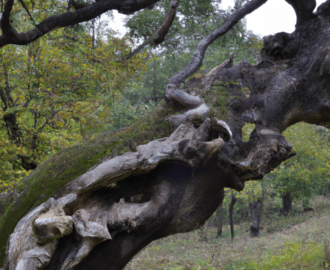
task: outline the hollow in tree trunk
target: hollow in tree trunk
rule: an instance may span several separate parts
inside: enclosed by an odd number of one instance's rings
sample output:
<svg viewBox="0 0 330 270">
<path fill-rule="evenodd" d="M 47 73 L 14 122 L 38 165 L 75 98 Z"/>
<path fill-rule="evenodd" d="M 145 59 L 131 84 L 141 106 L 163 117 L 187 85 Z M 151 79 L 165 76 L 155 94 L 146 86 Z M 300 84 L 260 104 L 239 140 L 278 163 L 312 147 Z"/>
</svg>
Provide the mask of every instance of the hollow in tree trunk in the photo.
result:
<svg viewBox="0 0 330 270">
<path fill-rule="evenodd" d="M 8 239 L 4 269 L 47 270 L 63 269 L 72 270 L 120 270 L 142 249 L 154 240 L 174 234 L 195 230 L 202 226 L 222 202 L 225 187 L 242 190 L 246 181 L 262 179 L 265 175 L 295 154 L 291 145 L 282 134 L 289 126 L 301 121 L 330 128 L 330 1 L 325 1 L 314 14 L 315 0 L 285 0 L 296 10 L 297 24 L 294 33 L 280 33 L 265 37 L 262 52 L 262 61 L 255 66 L 245 60 L 233 65 L 232 58 L 203 77 L 194 97 L 180 87 L 195 72 L 201 67 L 206 48 L 217 38 L 223 35 L 245 16 L 264 4 L 268 0 L 250 0 L 218 29 L 201 40 L 190 62 L 185 69 L 170 78 L 166 91 L 166 99 L 187 108 L 186 112 L 167 119 L 178 128 L 170 137 L 156 140 L 138 147 L 136 152 L 130 152 L 96 165 L 87 172 L 81 169 L 79 178 L 74 179 L 71 173 L 73 167 L 90 161 L 81 154 L 72 156 L 74 165 L 67 165 L 71 160 L 60 158 L 65 150 L 39 166 L 29 177 L 39 182 L 51 183 L 58 181 L 58 169 L 64 167 L 62 171 L 69 182 L 45 202 L 33 209 L 29 200 L 13 204 L 0 224 L 0 240 Z M 114 9 L 127 14 L 152 5 L 157 0 L 96 1 L 89 7 L 47 19 L 29 32 L 20 34 L 12 26 L 10 21 L 14 0 L 7 0 L 1 20 L 0 46 L 11 44 L 28 44 L 55 28 L 85 21 L 100 15 L 103 11 Z M 223 90 L 228 94 L 226 123 L 208 115 L 209 109 L 203 98 L 206 90 L 215 80 L 223 84 Z M 247 142 L 242 141 L 242 128 L 245 123 L 254 123 L 256 127 Z M 131 197 L 135 197 L 134 202 L 128 201 Z M 19 199 L 24 201 L 25 193 Z M 173 0 L 173 6 L 179 2 Z"/>
</svg>

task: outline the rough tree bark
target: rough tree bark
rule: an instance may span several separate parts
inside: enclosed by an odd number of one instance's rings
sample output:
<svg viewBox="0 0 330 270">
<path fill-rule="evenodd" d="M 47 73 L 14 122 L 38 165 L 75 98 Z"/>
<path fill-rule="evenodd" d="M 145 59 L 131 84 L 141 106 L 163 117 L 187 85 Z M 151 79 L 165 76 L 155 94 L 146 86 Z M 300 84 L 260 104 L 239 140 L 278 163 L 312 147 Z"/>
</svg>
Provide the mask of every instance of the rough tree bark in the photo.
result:
<svg viewBox="0 0 330 270">
<path fill-rule="evenodd" d="M 245 181 L 262 179 L 264 175 L 294 154 L 292 146 L 281 133 L 289 126 L 301 121 L 330 127 L 330 34 L 330 1 L 325 1 L 314 14 L 315 0 L 288 0 L 297 13 L 296 31 L 291 34 L 281 33 L 265 38 L 261 64 L 253 65 L 246 61 L 239 62 L 234 66 L 224 64 L 203 79 L 224 82 L 230 97 L 227 105 L 229 113 L 225 122 L 207 117 L 208 108 L 203 99 L 204 87 L 199 87 L 198 96 L 191 96 L 178 86 L 198 69 L 208 44 L 229 30 L 237 21 L 267 1 L 255 0 L 249 2 L 226 22 L 224 26 L 201 42 L 187 68 L 172 78 L 167 88 L 167 98 L 175 103 L 190 109 L 184 114 L 168 120 L 179 127 L 170 137 L 154 141 L 139 147 L 137 152 L 131 152 L 100 164 L 76 179 L 58 191 L 55 197 L 28 212 L 20 221 L 8 240 L 6 260 L 3 269 L 122 269 L 137 252 L 154 240 L 176 233 L 190 231 L 201 227 L 223 200 L 223 188 L 228 187 L 242 191 Z M 4 36 L 0 38 L 0 45 L 10 42 L 23 45 L 26 38 L 12 33 L 6 12 L 13 1 L 8 0 L 1 24 Z M 242 127 L 246 122 L 255 124 L 256 128 L 251 134 L 248 142 L 242 142 Z M 121 8 L 123 12 L 133 11 L 133 2 L 139 3 L 142 8 L 157 1 L 127 1 L 112 1 L 132 4 Z M 57 27 L 88 18 L 83 7 L 77 11 L 82 15 L 56 24 Z M 48 31 L 44 26 L 29 36 L 32 40 Z M 98 5 L 104 4 L 108 10 L 110 1 L 97 1 L 92 12 L 98 12 Z M 200 85 L 204 84 L 202 77 Z"/>
</svg>

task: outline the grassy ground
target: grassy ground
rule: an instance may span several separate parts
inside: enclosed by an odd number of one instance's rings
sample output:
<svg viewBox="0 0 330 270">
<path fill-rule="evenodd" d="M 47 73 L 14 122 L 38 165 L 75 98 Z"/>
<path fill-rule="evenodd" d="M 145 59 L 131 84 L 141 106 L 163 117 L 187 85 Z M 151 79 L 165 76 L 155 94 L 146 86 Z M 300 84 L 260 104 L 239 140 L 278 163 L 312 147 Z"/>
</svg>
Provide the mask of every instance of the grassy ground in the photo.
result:
<svg viewBox="0 0 330 270">
<path fill-rule="evenodd" d="M 294 269 L 330 269 L 330 197 L 318 196 L 311 201 L 314 211 L 303 213 L 301 205 L 295 204 L 293 212 L 286 217 L 280 216 L 264 219 L 260 237 L 251 239 L 249 235 L 249 222 L 243 222 L 235 227 L 235 239 L 232 244 L 230 237 L 230 229 L 228 225 L 224 226 L 223 237 L 216 239 L 216 229 L 205 226 L 200 230 L 185 234 L 174 235 L 154 242 L 142 251 L 126 266 L 125 270 L 154 269 L 175 269 L 180 270 L 197 269 L 201 270 L 214 269 L 238 270 L 245 269 L 271 270 Z"/>
</svg>

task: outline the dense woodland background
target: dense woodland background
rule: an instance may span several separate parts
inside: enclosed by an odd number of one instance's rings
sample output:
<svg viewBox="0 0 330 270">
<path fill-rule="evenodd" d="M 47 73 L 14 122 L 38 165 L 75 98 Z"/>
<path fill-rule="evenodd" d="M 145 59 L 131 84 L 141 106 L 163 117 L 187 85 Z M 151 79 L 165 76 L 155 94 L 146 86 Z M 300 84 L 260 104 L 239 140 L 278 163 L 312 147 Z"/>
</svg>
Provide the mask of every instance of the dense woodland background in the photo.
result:
<svg viewBox="0 0 330 270">
<path fill-rule="evenodd" d="M 153 133 L 145 134 L 142 142 L 136 141 L 134 132 L 128 127 L 141 124 L 141 119 L 147 119 L 150 126 L 157 122 L 157 117 L 170 110 L 164 98 L 166 85 L 170 77 L 182 69 L 190 59 L 193 51 L 201 38 L 223 24 L 230 15 L 246 1 L 237 1 L 234 10 L 220 10 L 217 1 L 189 0 L 179 5 L 178 14 L 165 42 L 157 46 L 151 44 L 129 60 L 124 59 L 135 48 L 146 41 L 158 28 L 167 11 L 168 1 L 160 1 L 155 8 L 129 16 L 126 22 L 129 32 L 124 38 L 118 38 L 106 25 L 113 23 L 109 12 L 106 20 L 98 18 L 89 22 L 55 30 L 27 46 L 5 46 L 0 52 L 0 216 L 26 187 L 26 182 L 20 181 L 41 163 L 62 149 L 102 136 L 123 136 L 115 142 L 122 147 L 120 151 L 109 153 L 109 157 L 126 151 L 134 151 L 138 145 L 153 138 Z M 254 258 L 245 266 L 240 264 L 241 258 L 231 257 L 231 261 L 223 259 L 221 263 L 214 258 L 227 247 L 229 251 L 246 236 L 256 215 L 253 211 L 258 208 L 261 221 L 260 239 L 253 239 L 246 242 L 253 247 L 252 241 L 259 241 L 288 228 L 288 224 L 294 225 L 317 221 L 313 219 L 316 213 L 323 217 L 329 215 L 330 175 L 330 132 L 325 128 L 301 123 L 294 126 L 285 131 L 285 136 L 294 146 L 297 156 L 284 163 L 261 181 L 249 182 L 241 193 L 227 189 L 224 202 L 202 229 L 187 236 L 174 236 L 166 240 L 160 240 L 146 249 L 126 269 L 292 269 L 300 268 L 285 268 L 286 264 L 292 263 L 289 256 L 268 266 Z M 248 60 L 252 63 L 258 63 L 262 39 L 246 29 L 244 19 L 232 29 L 228 34 L 212 44 L 207 51 L 202 68 L 193 76 L 197 78 L 228 59 L 230 53 L 235 53 L 234 61 Z M 284 246 L 294 254 L 305 248 L 306 257 L 302 256 L 301 261 L 306 263 L 301 269 L 321 269 L 330 266 L 329 244 L 322 237 L 317 239 L 289 239 Z M 45 11 L 53 10 L 55 15 L 64 3 L 59 1 L 25 1 L 27 5 L 38 5 L 33 14 L 19 10 L 13 12 L 13 24 L 20 32 L 46 17 Z M 220 118 L 227 113 L 223 90 L 220 83 L 208 90 L 203 98 L 211 105 L 211 113 Z M 199 259 L 195 253 L 196 261 L 189 257 L 168 259 L 169 250 L 177 251 L 184 246 L 188 249 L 197 246 L 203 253 Z M 229 234 L 230 204 L 233 210 L 233 220 L 236 237 L 233 245 Z M 254 126 L 248 124 L 243 129 L 246 142 Z M 272 254 L 271 249 L 267 258 L 277 258 L 281 252 Z M 149 254 L 155 251 L 160 255 L 159 261 Z M 16 24 L 15 18 L 24 19 L 24 24 Z M 306 256 L 314 250 L 317 256 Z M 274 250 L 278 248 L 274 241 Z M 259 232 L 250 235 L 258 236 Z"/>
</svg>

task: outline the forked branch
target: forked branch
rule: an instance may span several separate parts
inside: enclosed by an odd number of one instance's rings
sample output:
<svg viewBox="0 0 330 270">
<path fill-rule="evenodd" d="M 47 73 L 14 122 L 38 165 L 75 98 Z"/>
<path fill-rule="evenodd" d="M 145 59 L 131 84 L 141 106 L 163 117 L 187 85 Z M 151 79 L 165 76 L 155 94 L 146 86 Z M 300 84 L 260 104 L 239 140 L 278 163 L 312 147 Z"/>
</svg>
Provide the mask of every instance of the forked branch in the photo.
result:
<svg viewBox="0 0 330 270">
<path fill-rule="evenodd" d="M 169 79 L 169 84 L 178 86 L 182 83 L 189 77 L 193 74 L 201 67 L 206 50 L 210 44 L 220 37 L 225 34 L 243 18 L 248 14 L 259 8 L 262 5 L 268 1 L 266 0 L 252 0 L 247 3 L 241 8 L 236 11 L 222 26 L 204 38 L 200 41 L 193 55 L 193 57 L 184 69 Z"/>
<path fill-rule="evenodd" d="M 221 27 L 211 33 L 200 41 L 194 53 L 192 58 L 185 68 L 179 72 L 169 79 L 169 84 L 167 85 L 166 94 L 167 99 L 178 103 L 187 108 L 193 109 L 200 106 L 204 103 L 203 100 L 198 97 L 192 96 L 186 93 L 179 89 L 181 83 L 184 83 L 186 79 L 198 71 L 202 64 L 205 53 L 209 45 L 218 38 L 225 34 L 235 25 L 243 18 L 248 14 L 259 8 L 262 5 L 268 1 L 266 0 L 252 0 L 247 3 L 241 8 L 236 11 Z M 224 62 L 223 68 L 226 68 L 226 64 Z"/>
<path fill-rule="evenodd" d="M 316 1 L 314 0 L 285 0 L 294 8 L 297 18 L 297 25 L 299 25 L 303 22 L 314 17 L 313 10 L 315 9 L 316 5 Z"/>
</svg>

